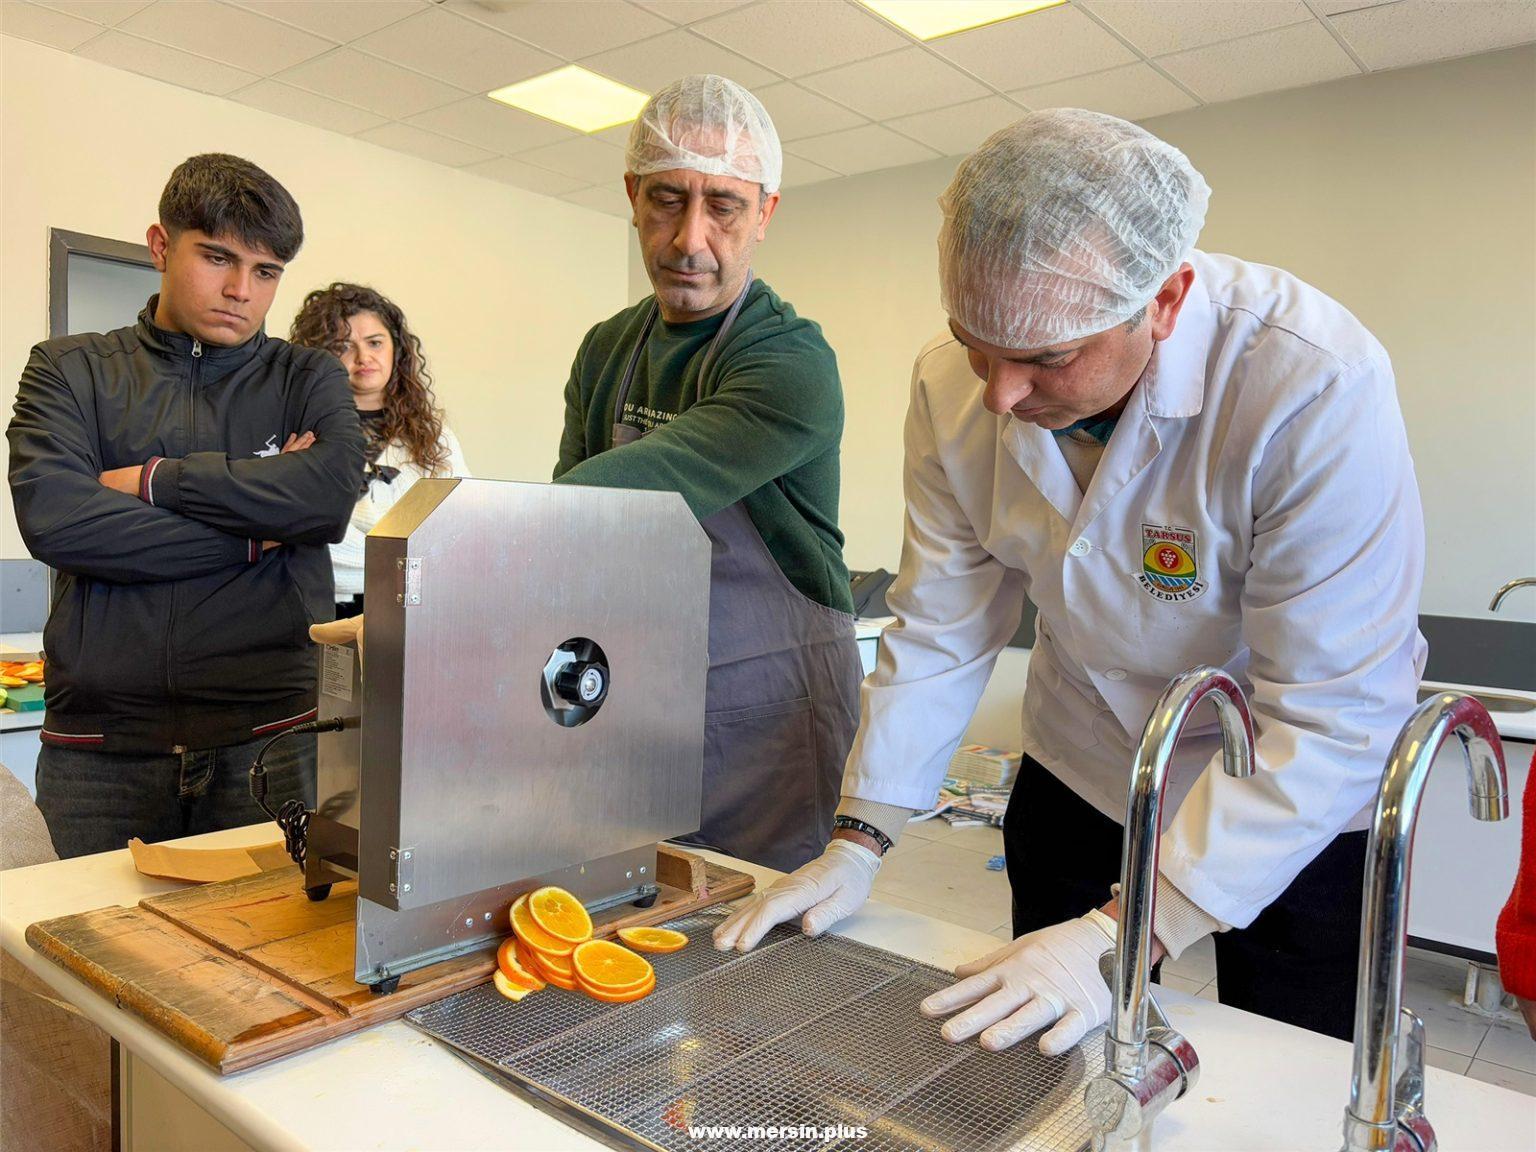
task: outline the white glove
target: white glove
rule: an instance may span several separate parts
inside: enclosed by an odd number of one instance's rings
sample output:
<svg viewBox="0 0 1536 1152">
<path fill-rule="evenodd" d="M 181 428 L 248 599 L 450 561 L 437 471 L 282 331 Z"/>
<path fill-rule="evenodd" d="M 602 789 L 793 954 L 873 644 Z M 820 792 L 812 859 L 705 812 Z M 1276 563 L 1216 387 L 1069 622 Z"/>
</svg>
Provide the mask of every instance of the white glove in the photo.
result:
<svg viewBox="0 0 1536 1152">
<path fill-rule="evenodd" d="M 1100 955 L 1115 946 L 1116 921 L 1095 909 L 1083 917 L 1026 934 L 1001 949 L 955 969 L 960 982 L 926 997 L 919 1010 L 930 1018 L 968 1008 L 945 1024 L 940 1033 L 946 1041 L 960 1042 L 979 1033 L 982 1048 L 999 1051 L 1051 1024 L 1056 1025 L 1038 1041 L 1041 1054 L 1056 1057 L 1077 1044 L 1088 1031 L 1108 1021 L 1112 995 L 1099 970 Z"/>
<path fill-rule="evenodd" d="M 313 642 L 324 645 L 338 645 L 342 646 L 355 641 L 358 649 L 360 665 L 363 659 L 364 635 L 364 615 L 360 614 L 352 617 L 309 626 L 309 636 Z"/>
<path fill-rule="evenodd" d="M 868 898 L 882 858 L 863 846 L 844 839 L 832 839 L 823 854 L 747 900 L 712 933 L 716 949 L 750 951 L 773 926 L 803 914 L 801 929 L 806 935 L 816 936 L 859 909 Z"/>
</svg>

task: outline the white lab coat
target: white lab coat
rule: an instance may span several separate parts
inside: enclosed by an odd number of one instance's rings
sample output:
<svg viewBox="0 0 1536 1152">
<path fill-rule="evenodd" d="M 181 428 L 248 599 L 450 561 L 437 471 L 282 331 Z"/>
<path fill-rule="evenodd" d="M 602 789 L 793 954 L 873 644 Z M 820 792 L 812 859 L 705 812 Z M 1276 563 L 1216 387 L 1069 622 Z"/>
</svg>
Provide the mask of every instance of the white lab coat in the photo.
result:
<svg viewBox="0 0 1536 1152">
<path fill-rule="evenodd" d="M 900 574 L 888 597 L 898 621 L 884 632 L 878 666 L 863 685 L 861 723 L 844 780 L 844 795 L 911 808 L 927 808 L 1028 595 L 1040 611 L 1023 704 L 1023 747 L 1099 811 L 1123 823 L 1133 751 L 1155 700 L 1175 675 L 1199 663 L 1223 667 L 1249 691 L 1258 740 L 1256 777 L 1238 781 L 1222 774 L 1213 709 L 1204 710 L 1169 774 L 1159 871 L 1197 906 L 1226 925 L 1246 926 L 1340 830 L 1363 827 L 1390 745 L 1412 708 L 1427 648 L 1416 627 L 1425 551 L 1421 507 L 1389 361 L 1381 345 L 1339 304 L 1281 270 L 1196 252 L 1194 285 L 1175 327 L 1134 389 L 1084 496 L 1050 431 L 986 412 L 964 349 L 947 334 L 924 347 L 915 366 L 905 437 L 906 528 Z M 1170 539 L 1192 556 L 1196 572 L 1159 584 L 1143 565 L 1179 559 Z"/>
<path fill-rule="evenodd" d="M 412 460 L 409 449 L 402 441 L 395 441 L 385 446 L 376 464 L 399 469 L 399 474 L 389 484 L 377 475 L 372 479 L 366 493 L 357 502 L 342 541 L 330 546 L 335 577 L 335 597 L 339 601 L 364 593 L 364 567 L 366 535 L 414 484 L 427 474 Z M 471 473 L 456 437 L 445 424 L 442 430 L 442 441 L 447 452 L 446 466 L 439 476 L 470 477 Z"/>
</svg>

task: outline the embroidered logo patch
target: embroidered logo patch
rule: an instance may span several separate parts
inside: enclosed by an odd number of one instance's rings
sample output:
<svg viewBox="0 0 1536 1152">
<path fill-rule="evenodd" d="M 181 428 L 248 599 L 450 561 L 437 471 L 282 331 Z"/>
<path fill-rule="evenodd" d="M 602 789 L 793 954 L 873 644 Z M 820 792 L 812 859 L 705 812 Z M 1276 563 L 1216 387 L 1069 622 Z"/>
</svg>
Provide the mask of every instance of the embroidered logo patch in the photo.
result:
<svg viewBox="0 0 1536 1152">
<path fill-rule="evenodd" d="M 1135 577 L 1145 591 L 1157 599 L 1167 602 L 1184 602 L 1200 596 L 1208 587 L 1207 583 L 1199 579 L 1197 561 L 1197 536 L 1192 530 L 1178 527 L 1142 524 L 1142 572 Z"/>
</svg>

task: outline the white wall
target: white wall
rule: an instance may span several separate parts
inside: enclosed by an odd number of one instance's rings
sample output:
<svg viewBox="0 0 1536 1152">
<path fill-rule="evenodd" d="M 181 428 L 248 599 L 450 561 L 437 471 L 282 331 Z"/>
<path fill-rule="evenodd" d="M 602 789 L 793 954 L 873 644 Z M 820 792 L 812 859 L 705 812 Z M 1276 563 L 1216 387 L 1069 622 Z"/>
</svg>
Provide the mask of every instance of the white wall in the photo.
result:
<svg viewBox="0 0 1536 1152">
<path fill-rule="evenodd" d="M 285 275 L 266 327 L 283 336 L 304 293 L 337 278 L 368 282 L 399 302 L 424 345 L 441 401 L 477 475 L 546 480 L 557 457 L 564 382 L 585 329 L 626 303 L 628 233 L 623 221 L 212 97 L 137 76 L 10 37 L 0 37 L 0 158 L 0 411 L 9 419 L 15 386 L 31 345 L 47 336 L 47 242 L 49 226 L 141 243 L 168 174 L 183 158 L 202 151 L 232 151 L 266 168 L 292 192 L 303 211 L 307 242 Z M 0 515 L 0 558 L 25 556 L 8 498 Z"/>
<path fill-rule="evenodd" d="M 1429 546 L 1424 611 L 1479 617 L 1494 589 L 1510 576 L 1536 574 L 1536 49 L 1523 48 L 1197 109 L 1148 121 L 1145 127 L 1184 148 L 1215 190 L 1201 247 L 1287 268 L 1338 298 L 1378 335 L 1392 356 L 1425 504 Z M 842 517 L 850 567 L 896 566 L 900 554 L 901 427 L 913 354 L 943 324 L 935 273 L 936 200 L 957 163 L 950 159 L 787 191 L 756 262 L 757 271 L 803 314 L 821 323 L 840 360 L 849 416 L 844 443 Z M 1515 595 L 1502 614 L 1536 620 L 1536 596 Z"/>
</svg>

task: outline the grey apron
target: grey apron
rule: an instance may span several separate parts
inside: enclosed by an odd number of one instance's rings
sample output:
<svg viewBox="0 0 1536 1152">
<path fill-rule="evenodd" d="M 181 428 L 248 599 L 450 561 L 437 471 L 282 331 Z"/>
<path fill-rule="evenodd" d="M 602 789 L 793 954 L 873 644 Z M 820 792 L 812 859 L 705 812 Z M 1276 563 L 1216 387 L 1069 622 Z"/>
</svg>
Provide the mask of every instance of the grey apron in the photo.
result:
<svg viewBox="0 0 1536 1152">
<path fill-rule="evenodd" d="M 700 522 L 712 544 L 702 808 L 700 831 L 682 839 L 780 870 L 792 870 L 820 854 L 828 840 L 846 760 L 857 724 L 861 668 L 850 616 L 809 599 L 791 584 L 766 546 L 740 500 Z M 635 442 L 644 433 L 621 421 L 634 376 L 659 312 L 654 297 L 617 393 L 612 429 L 613 448 Z M 700 367 L 696 399 L 702 399 L 705 377 L 739 312 L 753 283 L 751 274 L 708 347 Z"/>
</svg>

